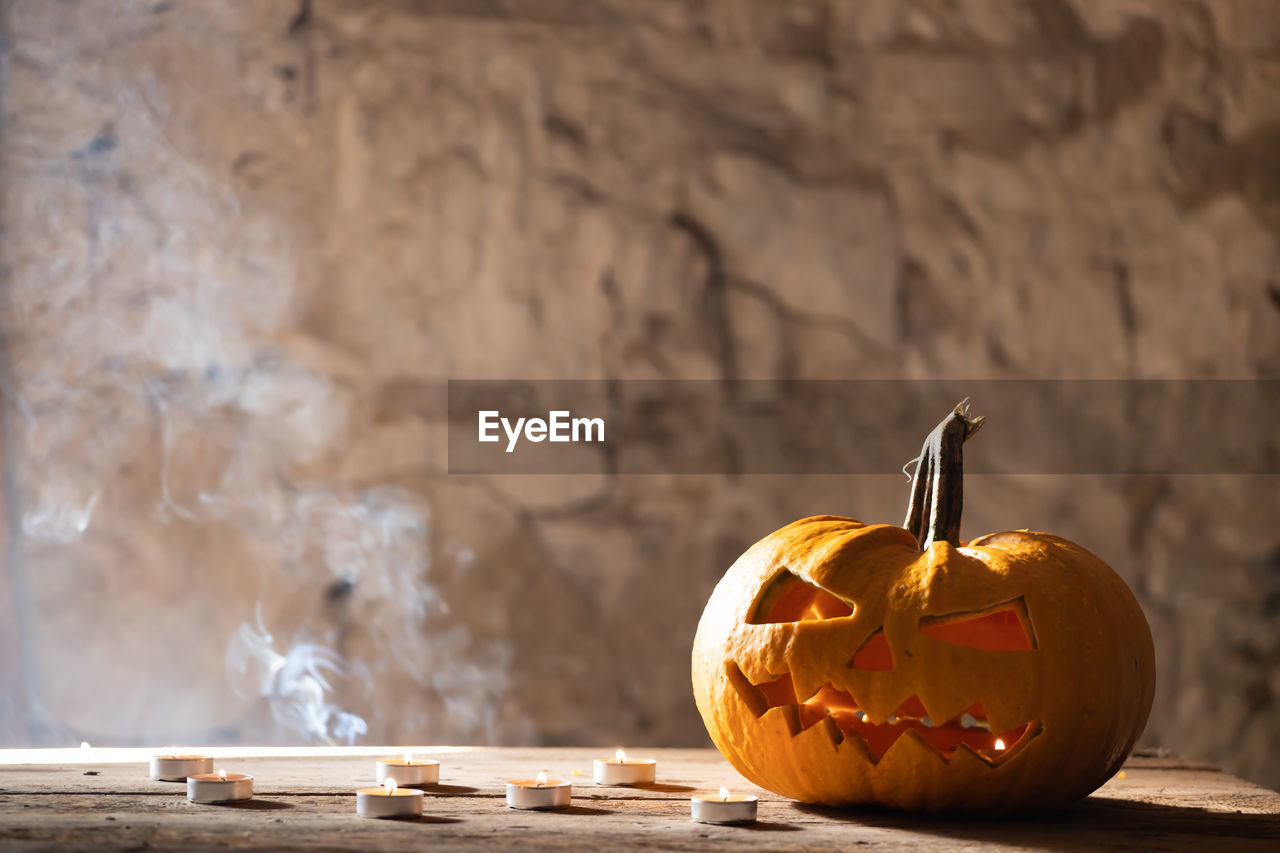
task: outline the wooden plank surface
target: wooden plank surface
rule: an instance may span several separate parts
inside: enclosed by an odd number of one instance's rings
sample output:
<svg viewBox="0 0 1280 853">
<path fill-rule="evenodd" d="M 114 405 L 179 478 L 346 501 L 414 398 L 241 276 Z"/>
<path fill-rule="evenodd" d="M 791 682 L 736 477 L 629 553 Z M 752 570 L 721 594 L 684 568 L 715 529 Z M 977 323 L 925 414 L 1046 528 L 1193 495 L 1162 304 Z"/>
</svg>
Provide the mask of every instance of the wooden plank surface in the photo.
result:
<svg viewBox="0 0 1280 853">
<path fill-rule="evenodd" d="M 143 763 L 86 763 L 0 764 L 0 848 L 8 850 L 250 850 L 379 851 L 419 847 L 434 850 L 518 849 L 819 850 L 866 848 L 905 850 L 1001 848 L 1007 850 L 1280 850 L 1280 794 L 1254 786 L 1209 767 L 1165 758 L 1132 758 L 1124 773 L 1088 799 L 1057 815 L 1019 821 L 963 820 L 811 807 L 779 798 L 745 783 L 713 750 L 634 750 L 659 760 L 659 784 L 648 789 L 602 788 L 591 783 L 591 760 L 607 751 L 598 749 L 438 748 L 414 753 L 442 760 L 441 786 L 428 790 L 424 818 L 412 821 L 372 821 L 355 816 L 353 789 L 372 784 L 373 754 L 395 755 L 394 749 L 362 755 L 218 758 L 219 767 L 255 774 L 256 799 L 244 806 L 197 806 L 186 801 L 184 784 L 149 781 Z M 722 785 L 760 795 L 760 822 L 752 827 L 714 827 L 689 822 L 689 796 Z M 540 769 L 575 783 L 572 808 L 557 812 L 524 812 L 505 809 L 502 779 L 530 777 Z"/>
</svg>

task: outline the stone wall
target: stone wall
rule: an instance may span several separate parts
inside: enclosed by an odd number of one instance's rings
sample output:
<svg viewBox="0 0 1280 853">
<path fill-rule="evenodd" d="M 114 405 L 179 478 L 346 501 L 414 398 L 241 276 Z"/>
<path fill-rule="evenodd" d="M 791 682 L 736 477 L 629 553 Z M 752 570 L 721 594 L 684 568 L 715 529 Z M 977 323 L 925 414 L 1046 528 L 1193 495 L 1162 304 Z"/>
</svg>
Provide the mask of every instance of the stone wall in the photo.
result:
<svg viewBox="0 0 1280 853">
<path fill-rule="evenodd" d="M 444 378 L 1277 378 L 1280 356 L 1280 6 L 1265 0 L 1041 0 L 1037 2 L 691 2 L 683 0 L 200 3 L 15 0 L 4 5 L 3 178 L 7 499 L 14 543 L 2 592 L 14 611 L 1 735 L 7 743 L 285 741 L 703 744 L 688 684 L 691 635 L 710 588 L 745 545 L 797 516 L 826 512 L 897 522 L 906 497 L 900 477 L 459 478 L 446 476 Z M 1054 530 L 1106 557 L 1140 595 L 1156 636 L 1161 686 L 1145 740 L 1280 785 L 1280 542 L 1274 477 L 984 477 L 969 483 L 965 533 L 1024 527 Z"/>
</svg>

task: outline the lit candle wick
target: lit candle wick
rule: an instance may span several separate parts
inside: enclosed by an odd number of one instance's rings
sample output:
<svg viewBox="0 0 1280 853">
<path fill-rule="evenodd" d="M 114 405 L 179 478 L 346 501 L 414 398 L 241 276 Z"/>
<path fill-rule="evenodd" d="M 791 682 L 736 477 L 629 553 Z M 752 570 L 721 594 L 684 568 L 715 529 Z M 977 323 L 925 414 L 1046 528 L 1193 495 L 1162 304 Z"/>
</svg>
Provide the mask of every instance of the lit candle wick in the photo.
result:
<svg viewBox="0 0 1280 853">
<path fill-rule="evenodd" d="M 547 773 L 544 771 L 540 771 L 537 775 L 535 781 L 535 787 L 542 787 L 546 786 L 548 779 Z"/>
<path fill-rule="evenodd" d="M 394 794 L 398 786 L 396 780 L 392 777 L 388 776 L 384 783 L 384 790 L 387 796 Z"/>
<path fill-rule="evenodd" d="M 998 751 L 1006 749 L 1006 745 L 1002 739 L 996 739 L 994 745 L 994 749 Z"/>
<path fill-rule="evenodd" d="M 412 765 L 413 761 L 413 756 L 411 752 L 406 752 L 404 755 L 404 763 L 407 765 Z"/>
<path fill-rule="evenodd" d="M 218 778 L 219 776 L 220 781 L 227 781 L 227 771 L 224 769 L 219 769 L 217 772 Z"/>
<path fill-rule="evenodd" d="M 727 802 L 730 797 L 730 793 L 727 787 L 722 786 L 719 791 L 721 802 Z"/>
<path fill-rule="evenodd" d="M 627 759 L 625 751 L 619 747 L 615 754 L 615 759 L 617 763 L 621 764 L 625 764 Z"/>
</svg>

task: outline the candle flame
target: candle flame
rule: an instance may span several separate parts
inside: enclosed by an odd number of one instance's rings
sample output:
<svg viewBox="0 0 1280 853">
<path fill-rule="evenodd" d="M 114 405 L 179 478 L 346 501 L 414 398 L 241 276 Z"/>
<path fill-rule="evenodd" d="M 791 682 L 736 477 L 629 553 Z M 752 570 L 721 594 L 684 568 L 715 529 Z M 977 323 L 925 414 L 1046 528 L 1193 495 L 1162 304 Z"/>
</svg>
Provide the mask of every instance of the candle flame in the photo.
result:
<svg viewBox="0 0 1280 853">
<path fill-rule="evenodd" d="M 80 749 L 85 750 L 91 750 L 91 745 L 86 741 L 82 741 L 80 744 Z"/>
<path fill-rule="evenodd" d="M 1001 739 L 997 739 L 994 744 L 994 749 L 998 751 L 1006 749 L 1005 742 Z"/>
<path fill-rule="evenodd" d="M 626 763 L 627 757 L 625 752 L 622 748 L 618 748 L 615 754 L 615 759 L 617 763 L 622 764 Z"/>
<path fill-rule="evenodd" d="M 404 763 L 407 765 L 412 765 L 413 761 L 413 756 L 411 752 L 404 752 Z"/>
<path fill-rule="evenodd" d="M 218 777 L 222 781 L 227 781 L 227 770 L 220 768 L 217 772 Z"/>
<path fill-rule="evenodd" d="M 397 782 L 393 777 L 388 776 L 385 780 L 384 785 L 385 794 L 390 795 L 394 794 L 398 787 Z"/>
<path fill-rule="evenodd" d="M 727 802 L 730 797 L 730 793 L 727 787 L 722 786 L 719 790 L 720 800 L 723 802 Z"/>
<path fill-rule="evenodd" d="M 535 782 L 536 787 L 544 787 L 548 782 L 548 777 L 546 771 L 539 771 L 536 777 Z"/>
</svg>

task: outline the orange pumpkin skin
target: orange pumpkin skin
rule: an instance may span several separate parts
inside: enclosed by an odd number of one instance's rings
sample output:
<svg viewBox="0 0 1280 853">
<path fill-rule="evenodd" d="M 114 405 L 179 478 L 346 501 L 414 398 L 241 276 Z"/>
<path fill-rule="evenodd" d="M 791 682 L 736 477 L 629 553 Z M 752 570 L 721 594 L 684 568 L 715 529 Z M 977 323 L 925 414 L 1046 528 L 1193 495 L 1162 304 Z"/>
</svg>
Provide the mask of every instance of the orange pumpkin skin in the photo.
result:
<svg viewBox="0 0 1280 853">
<path fill-rule="evenodd" d="M 701 618 L 693 649 L 693 685 L 698 709 L 715 744 L 730 763 L 753 783 L 799 801 L 831 805 L 875 805 L 909 810 L 985 813 L 1048 810 L 1085 796 L 1115 774 L 1144 728 L 1154 695 L 1154 651 L 1146 617 L 1124 581 L 1104 562 L 1072 542 L 1044 533 L 1017 531 L 983 536 L 962 546 L 934 540 L 922 551 L 917 536 L 901 527 L 824 515 L 797 521 L 762 539 L 741 556 L 717 585 Z M 965 724 L 985 718 L 990 731 Z"/>
</svg>

